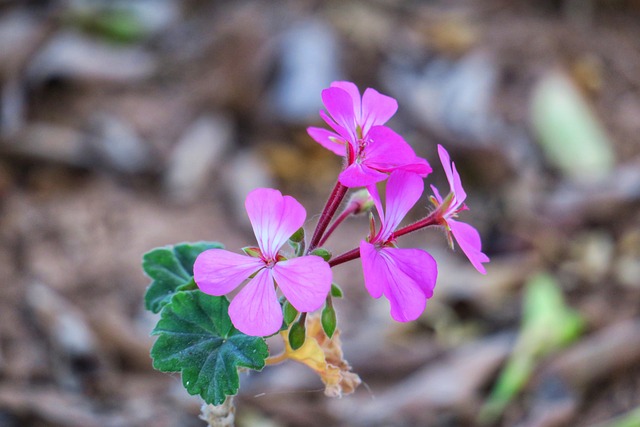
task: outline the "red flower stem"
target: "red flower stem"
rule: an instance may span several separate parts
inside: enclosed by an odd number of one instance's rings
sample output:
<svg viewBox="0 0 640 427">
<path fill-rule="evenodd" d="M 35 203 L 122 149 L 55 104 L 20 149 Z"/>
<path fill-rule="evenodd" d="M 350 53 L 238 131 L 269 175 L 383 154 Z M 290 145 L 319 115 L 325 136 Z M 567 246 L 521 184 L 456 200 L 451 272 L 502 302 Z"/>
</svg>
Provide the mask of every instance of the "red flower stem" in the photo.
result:
<svg viewBox="0 0 640 427">
<path fill-rule="evenodd" d="M 428 216 L 412 224 L 406 226 L 397 230 L 393 234 L 394 238 L 410 233 L 429 226 L 439 224 L 439 216 L 438 209 Z"/>
<path fill-rule="evenodd" d="M 354 248 L 354 249 L 340 255 L 330 260 L 329 263 L 330 266 L 333 267 L 340 264 L 356 259 L 360 257 L 360 249 L 358 248 Z"/>
<path fill-rule="evenodd" d="M 318 246 L 323 246 L 326 241 L 340 224 L 349 216 L 359 208 L 359 205 L 356 203 L 352 203 L 340 214 L 327 230 L 326 232 L 318 244 Z"/>
<path fill-rule="evenodd" d="M 323 210 L 313 235 L 307 252 L 309 252 L 316 248 L 321 240 L 325 231 L 347 192 L 348 188 L 344 186 L 338 181 L 332 191 Z"/>
</svg>

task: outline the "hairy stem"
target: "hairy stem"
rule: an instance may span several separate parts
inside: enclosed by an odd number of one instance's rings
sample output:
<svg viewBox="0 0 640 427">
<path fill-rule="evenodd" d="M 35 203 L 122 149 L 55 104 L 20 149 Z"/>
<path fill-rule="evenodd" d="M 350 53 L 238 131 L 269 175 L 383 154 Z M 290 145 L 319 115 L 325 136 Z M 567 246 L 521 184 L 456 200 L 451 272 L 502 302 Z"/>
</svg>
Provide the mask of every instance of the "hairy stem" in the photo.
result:
<svg viewBox="0 0 640 427">
<path fill-rule="evenodd" d="M 338 181 L 332 191 L 326 203 L 315 230 L 307 252 L 310 252 L 318 246 L 330 222 L 347 192 L 348 188 L 343 185 Z"/>
<path fill-rule="evenodd" d="M 355 248 L 334 258 L 329 261 L 329 265 L 332 267 L 352 260 L 360 257 L 360 250 L 359 248 Z"/>
<path fill-rule="evenodd" d="M 356 203 L 352 203 L 340 214 L 327 230 L 324 234 L 320 241 L 319 240 L 318 246 L 323 246 L 326 242 L 326 241 L 332 234 L 339 225 L 348 217 L 356 211 L 360 206 Z"/>
<path fill-rule="evenodd" d="M 393 234 L 393 238 L 398 237 L 423 228 L 433 225 L 437 225 L 439 222 L 439 216 L 438 209 L 426 217 L 414 223 L 408 225 L 395 231 Z"/>
</svg>

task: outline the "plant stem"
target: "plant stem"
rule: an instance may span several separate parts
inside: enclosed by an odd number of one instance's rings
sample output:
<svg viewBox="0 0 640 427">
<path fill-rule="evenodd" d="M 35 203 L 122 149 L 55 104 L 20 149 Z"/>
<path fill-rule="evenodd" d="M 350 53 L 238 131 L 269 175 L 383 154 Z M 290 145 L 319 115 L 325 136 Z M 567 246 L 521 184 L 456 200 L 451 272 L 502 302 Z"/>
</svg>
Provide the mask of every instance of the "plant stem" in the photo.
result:
<svg viewBox="0 0 640 427">
<path fill-rule="evenodd" d="M 352 203 L 341 213 L 331 225 L 323 236 L 317 246 L 323 246 L 326 241 L 340 224 L 349 216 L 356 211 L 360 206 L 356 203 Z"/>
<path fill-rule="evenodd" d="M 220 405 L 215 405 L 204 403 L 201 408 L 201 413 L 200 418 L 208 423 L 208 427 L 234 427 L 235 415 L 235 406 L 233 402 L 233 396 L 227 396 L 226 400 Z"/>
<path fill-rule="evenodd" d="M 352 260 L 360 257 L 360 250 L 359 248 L 355 248 L 334 258 L 329 261 L 329 265 L 332 267 Z"/>
<path fill-rule="evenodd" d="M 308 249 L 307 252 L 310 252 L 317 247 L 322 238 L 325 231 L 330 222 L 347 192 L 348 188 L 344 186 L 338 181 L 332 191 L 326 203 L 315 230 Z"/>
<path fill-rule="evenodd" d="M 266 366 L 278 364 L 288 359 L 289 358 L 288 353 L 284 352 L 278 355 L 269 357 L 265 361 Z"/>
<path fill-rule="evenodd" d="M 437 210 L 426 217 L 414 223 L 397 230 L 393 233 L 393 237 L 395 238 L 426 227 L 433 225 L 437 225 L 439 222 L 439 214 Z"/>
</svg>

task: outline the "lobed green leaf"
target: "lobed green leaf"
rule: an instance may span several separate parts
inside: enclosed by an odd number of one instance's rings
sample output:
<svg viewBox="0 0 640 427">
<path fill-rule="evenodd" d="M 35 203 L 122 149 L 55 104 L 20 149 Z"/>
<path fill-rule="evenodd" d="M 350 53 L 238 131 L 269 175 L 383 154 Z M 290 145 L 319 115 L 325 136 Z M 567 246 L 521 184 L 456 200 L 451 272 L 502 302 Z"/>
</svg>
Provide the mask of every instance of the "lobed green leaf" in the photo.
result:
<svg viewBox="0 0 640 427">
<path fill-rule="evenodd" d="M 184 243 L 173 246 L 160 247 L 152 250 L 143 256 L 142 266 L 145 273 L 152 281 L 145 294 L 145 308 L 157 314 L 171 299 L 175 292 L 197 288 L 192 278 L 193 274 L 193 266 L 198 255 L 208 249 L 224 247 L 219 243 L 215 242 L 198 242 L 194 243 Z"/>
<path fill-rule="evenodd" d="M 229 302 L 225 297 L 211 296 L 195 290 L 176 293 L 161 311 L 161 318 L 152 334 L 159 336 L 151 351 L 154 368 L 166 372 L 181 372 L 183 385 L 191 395 L 200 395 L 208 404 L 221 405 L 228 395 L 236 395 L 239 387 L 238 367 L 242 367 L 261 371 L 269 354 L 267 345 L 263 338 L 245 335 L 233 327 L 228 315 Z"/>
</svg>

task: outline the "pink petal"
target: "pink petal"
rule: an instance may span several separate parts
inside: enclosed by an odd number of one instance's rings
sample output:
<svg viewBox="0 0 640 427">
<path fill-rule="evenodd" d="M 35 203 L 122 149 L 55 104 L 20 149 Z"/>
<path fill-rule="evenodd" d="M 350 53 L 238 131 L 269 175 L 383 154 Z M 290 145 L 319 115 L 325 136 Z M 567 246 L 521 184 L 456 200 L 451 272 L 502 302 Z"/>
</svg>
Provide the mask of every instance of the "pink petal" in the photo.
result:
<svg viewBox="0 0 640 427">
<path fill-rule="evenodd" d="M 373 200 L 381 222 L 383 225 L 385 222 L 385 214 L 377 186 L 378 185 L 372 184 L 366 187 L 370 195 Z"/>
<path fill-rule="evenodd" d="M 351 82 L 345 81 L 336 81 L 331 83 L 330 87 L 336 87 L 345 90 L 350 95 L 353 102 L 354 114 L 357 122 L 360 123 L 360 119 L 362 115 L 361 103 L 361 99 L 359 90 L 355 84 Z"/>
<path fill-rule="evenodd" d="M 234 326 L 243 333 L 253 336 L 266 336 L 274 334 L 280 329 L 283 319 L 282 310 L 275 291 L 273 279 L 269 269 L 262 269 L 235 297 L 229 307 L 229 315 Z"/>
<path fill-rule="evenodd" d="M 346 156 L 346 150 L 345 146 L 347 143 L 342 137 L 335 133 L 322 128 L 312 127 L 307 128 L 307 132 L 315 141 L 319 143 L 324 147 L 328 149 L 338 155 L 342 157 Z"/>
<path fill-rule="evenodd" d="M 432 185 L 430 185 L 431 188 L 434 196 L 439 204 L 441 204 L 443 200 L 443 199 L 440 194 L 436 187 Z"/>
<path fill-rule="evenodd" d="M 363 271 L 365 286 L 370 295 L 374 298 L 379 298 L 383 295 L 385 287 L 385 283 L 383 279 L 384 275 L 382 271 L 387 266 L 380 262 L 380 257 L 377 250 L 374 245 L 362 240 L 360 246 L 360 253 Z"/>
<path fill-rule="evenodd" d="M 362 99 L 362 116 L 360 124 L 363 130 L 363 134 L 366 134 L 373 126 L 382 125 L 388 121 L 396 112 L 398 108 L 398 103 L 394 98 L 381 94 L 374 89 L 369 88 L 365 90 Z"/>
<path fill-rule="evenodd" d="M 280 191 L 267 188 L 260 188 L 250 192 L 246 199 L 245 206 L 260 248 L 265 256 L 274 260 L 278 251 L 291 235 L 303 225 L 306 218 L 306 212 L 303 206 L 291 196 L 283 196 Z"/>
<path fill-rule="evenodd" d="M 336 123 L 347 131 L 352 139 L 356 139 L 356 120 L 352 98 L 348 92 L 340 88 L 333 87 L 322 90 L 322 100 L 327 110 Z"/>
<path fill-rule="evenodd" d="M 331 288 L 332 276 L 332 272 L 329 264 L 320 257 L 312 255 L 294 258 L 276 263 L 272 270 L 274 279 L 284 295 L 288 300 L 298 311 L 305 312 L 309 312 L 314 311 L 322 306 Z"/>
<path fill-rule="evenodd" d="M 201 253 L 197 258 L 194 264 L 194 280 L 202 292 L 211 295 L 220 296 L 229 293 L 255 272 L 266 265 L 261 259 L 238 254 L 221 249 L 210 249 Z"/>
<path fill-rule="evenodd" d="M 389 177 L 386 188 L 386 206 L 383 226 L 380 234 L 382 239 L 386 240 L 397 227 L 409 211 L 421 197 L 424 189 L 424 183 L 422 178 L 416 174 L 399 170 L 395 170 Z"/>
<path fill-rule="evenodd" d="M 423 178 L 429 175 L 432 171 L 431 167 L 425 159 L 416 156 L 414 160 L 408 163 L 397 168 L 397 169 L 417 174 Z"/>
<path fill-rule="evenodd" d="M 486 270 L 482 263 L 489 262 L 489 259 L 485 254 L 481 252 L 481 241 L 479 233 L 475 228 L 468 224 L 450 219 L 448 219 L 447 222 L 454 236 L 460 247 L 474 267 L 482 274 L 486 274 Z"/>
<path fill-rule="evenodd" d="M 341 184 L 349 188 L 363 187 L 371 185 L 384 180 L 387 176 L 387 174 L 378 171 L 365 164 L 357 163 L 353 163 L 341 172 L 338 179 Z"/>
<path fill-rule="evenodd" d="M 372 244 L 362 241 L 360 247 L 365 284 L 370 294 L 376 298 L 383 294 L 389 300 L 391 307 L 391 316 L 397 321 L 404 322 L 414 320 L 420 316 L 426 307 L 426 299 L 432 297 L 437 275 L 437 267 L 434 259 L 425 251 L 417 249 L 404 249 L 388 248 L 376 249 Z"/>
<path fill-rule="evenodd" d="M 417 157 L 409 144 L 398 134 L 386 126 L 375 126 L 368 132 L 368 142 L 364 150 L 364 158 L 363 163 L 374 169 L 387 172 L 390 172 L 400 166 L 412 163 Z"/>
<path fill-rule="evenodd" d="M 450 157 L 446 149 L 442 145 L 438 145 L 438 150 L 439 156 L 450 186 L 452 192 L 453 191 L 456 198 L 456 204 L 461 204 L 466 198 L 466 194 L 462 186 L 460 177 L 456 169 L 454 164 L 451 162 Z"/>
<path fill-rule="evenodd" d="M 321 117 L 336 133 L 342 137 L 342 139 L 350 141 L 352 138 L 350 132 L 343 127 L 339 125 L 329 116 L 324 111 L 320 111 L 319 113 Z"/>
</svg>

